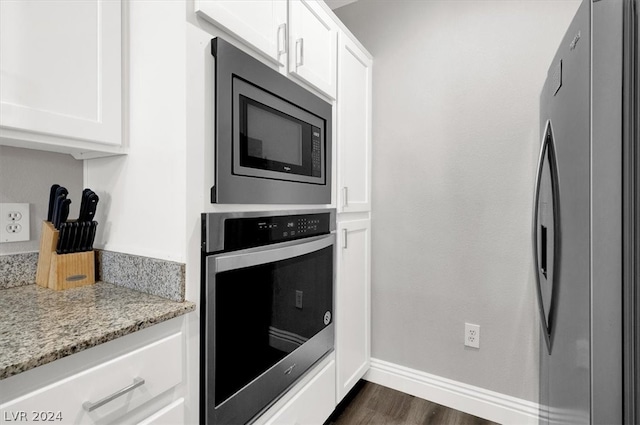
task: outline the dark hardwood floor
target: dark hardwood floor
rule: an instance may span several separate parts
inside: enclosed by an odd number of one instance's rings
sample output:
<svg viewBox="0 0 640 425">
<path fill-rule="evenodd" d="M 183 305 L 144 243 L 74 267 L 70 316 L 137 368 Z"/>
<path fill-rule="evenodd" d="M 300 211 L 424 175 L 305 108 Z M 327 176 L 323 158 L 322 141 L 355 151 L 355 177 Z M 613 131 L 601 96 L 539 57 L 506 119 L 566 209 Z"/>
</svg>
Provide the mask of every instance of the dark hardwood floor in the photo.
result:
<svg viewBox="0 0 640 425">
<path fill-rule="evenodd" d="M 383 386 L 364 381 L 360 381 L 344 400 L 324 425 L 443 425 L 496 425 L 495 423 L 418 398 Z"/>
</svg>

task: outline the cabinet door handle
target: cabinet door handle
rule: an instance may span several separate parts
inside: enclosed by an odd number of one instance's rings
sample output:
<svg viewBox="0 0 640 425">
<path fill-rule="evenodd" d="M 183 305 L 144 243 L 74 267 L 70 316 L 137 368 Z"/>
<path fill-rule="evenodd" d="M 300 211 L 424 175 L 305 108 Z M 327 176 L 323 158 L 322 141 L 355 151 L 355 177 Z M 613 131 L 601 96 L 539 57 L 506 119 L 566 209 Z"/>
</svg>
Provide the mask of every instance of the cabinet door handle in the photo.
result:
<svg viewBox="0 0 640 425">
<path fill-rule="evenodd" d="M 343 249 L 347 249 L 348 248 L 348 244 L 347 240 L 348 236 L 348 231 L 347 229 L 343 229 Z"/>
<path fill-rule="evenodd" d="M 282 23 L 278 28 L 277 33 L 277 39 L 278 49 L 277 53 L 278 57 L 282 55 L 287 53 L 287 38 L 286 23 Z M 283 34 L 282 38 L 281 34 Z M 281 42 L 282 39 L 282 44 Z"/>
<path fill-rule="evenodd" d="M 347 207 L 349 206 L 348 199 L 348 187 L 343 187 L 343 207 Z"/>
<path fill-rule="evenodd" d="M 303 66 L 304 62 L 304 49 L 303 38 L 300 38 L 296 40 L 296 67 L 298 67 Z"/>
<path fill-rule="evenodd" d="M 121 396 L 122 396 L 138 387 L 139 387 L 145 383 L 144 379 L 136 377 L 131 385 L 129 385 L 102 399 L 94 403 L 88 402 L 83 403 L 83 407 L 88 413 L 108 403 Z"/>
</svg>

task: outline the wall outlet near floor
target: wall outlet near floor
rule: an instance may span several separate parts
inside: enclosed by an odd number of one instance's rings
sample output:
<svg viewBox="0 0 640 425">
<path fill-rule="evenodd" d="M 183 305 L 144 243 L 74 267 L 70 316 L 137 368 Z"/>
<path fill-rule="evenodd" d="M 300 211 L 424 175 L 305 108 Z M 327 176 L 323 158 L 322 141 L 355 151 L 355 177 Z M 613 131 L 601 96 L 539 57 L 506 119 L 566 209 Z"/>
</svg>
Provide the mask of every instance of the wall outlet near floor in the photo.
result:
<svg viewBox="0 0 640 425">
<path fill-rule="evenodd" d="M 480 337 L 480 326 L 475 324 L 465 323 L 465 341 L 463 345 L 479 349 Z"/>
<path fill-rule="evenodd" d="M 27 241 L 30 239 L 30 226 L 29 203 L 0 203 L 0 243 L 10 242 Z"/>
</svg>

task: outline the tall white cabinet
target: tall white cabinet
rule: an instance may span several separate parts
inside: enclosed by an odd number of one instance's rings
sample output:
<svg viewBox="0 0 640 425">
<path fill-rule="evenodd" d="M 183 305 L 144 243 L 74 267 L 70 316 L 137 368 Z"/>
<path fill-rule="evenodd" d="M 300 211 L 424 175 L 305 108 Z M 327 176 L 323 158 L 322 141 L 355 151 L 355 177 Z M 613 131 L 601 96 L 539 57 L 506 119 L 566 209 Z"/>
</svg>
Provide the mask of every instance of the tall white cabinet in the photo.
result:
<svg viewBox="0 0 640 425">
<path fill-rule="evenodd" d="M 106 1 L 97 0 L 75 1 L 28 1 L 2 0 L 0 7 L 0 144 L 69 153 L 78 158 L 85 158 L 122 153 L 122 83 L 121 4 L 120 0 Z"/>
<path fill-rule="evenodd" d="M 372 136 L 371 132 L 372 102 L 372 57 L 348 34 L 344 31 L 340 36 L 338 47 L 337 135 L 338 225 L 338 277 L 336 285 L 336 398 L 339 403 L 366 372 L 370 366 L 371 326 L 370 295 L 371 279 L 371 152 Z"/>
</svg>

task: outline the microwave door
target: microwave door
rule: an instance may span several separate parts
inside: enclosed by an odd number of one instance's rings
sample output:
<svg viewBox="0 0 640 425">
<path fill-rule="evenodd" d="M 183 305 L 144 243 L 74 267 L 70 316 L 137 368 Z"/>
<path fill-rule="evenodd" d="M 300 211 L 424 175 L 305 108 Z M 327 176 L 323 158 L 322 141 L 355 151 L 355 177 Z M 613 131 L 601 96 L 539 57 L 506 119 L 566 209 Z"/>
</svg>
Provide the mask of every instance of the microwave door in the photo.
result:
<svg viewBox="0 0 640 425">
<path fill-rule="evenodd" d="M 325 171 L 324 120 L 263 90 L 240 79 L 236 78 L 233 85 L 233 107 L 234 111 L 233 128 L 233 174 L 240 176 L 313 184 L 326 184 Z"/>
</svg>

